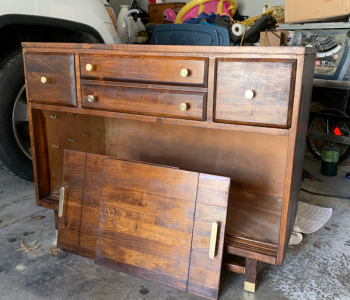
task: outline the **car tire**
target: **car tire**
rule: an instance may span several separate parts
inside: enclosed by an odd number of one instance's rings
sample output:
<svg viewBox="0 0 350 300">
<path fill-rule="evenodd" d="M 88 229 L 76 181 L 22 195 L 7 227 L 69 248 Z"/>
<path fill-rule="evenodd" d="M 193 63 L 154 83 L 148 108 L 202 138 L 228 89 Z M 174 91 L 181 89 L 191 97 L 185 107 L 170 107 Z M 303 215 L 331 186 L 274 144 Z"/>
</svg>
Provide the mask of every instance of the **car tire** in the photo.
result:
<svg viewBox="0 0 350 300">
<path fill-rule="evenodd" d="M 332 108 L 327 108 L 319 111 L 321 113 L 332 114 L 337 116 L 348 117 L 349 117 L 346 113 L 338 109 Z M 321 160 L 322 158 L 322 154 L 316 151 L 310 138 L 308 136 L 307 138 L 307 146 L 309 150 L 316 159 Z M 345 145 L 345 147 L 344 151 L 340 151 L 339 160 L 339 162 L 341 162 L 348 158 L 350 155 L 350 147 L 349 145 Z M 311 116 L 309 120 L 309 129 L 311 128 L 314 121 L 320 118 L 312 116 Z M 346 125 L 347 129 L 350 130 L 350 122 L 344 122 L 344 125 Z"/>
<path fill-rule="evenodd" d="M 0 62 L 0 169 L 12 176 L 18 178 L 28 181 L 33 181 L 33 174 L 32 161 L 22 150 L 18 142 L 17 142 L 12 122 L 14 107 L 18 95 L 23 88 L 25 83 L 24 76 L 23 56 L 21 50 L 16 50 L 5 55 Z M 28 129 L 27 138 L 29 139 L 28 123 L 19 125 Z"/>
</svg>

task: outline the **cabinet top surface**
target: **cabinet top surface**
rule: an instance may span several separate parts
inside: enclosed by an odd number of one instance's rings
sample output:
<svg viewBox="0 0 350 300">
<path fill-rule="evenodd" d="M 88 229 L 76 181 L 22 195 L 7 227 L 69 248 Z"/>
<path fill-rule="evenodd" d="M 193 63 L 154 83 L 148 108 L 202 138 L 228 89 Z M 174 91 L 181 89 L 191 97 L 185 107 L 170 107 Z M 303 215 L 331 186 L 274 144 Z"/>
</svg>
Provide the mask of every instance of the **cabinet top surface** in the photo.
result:
<svg viewBox="0 0 350 300">
<path fill-rule="evenodd" d="M 193 53 L 193 55 L 206 53 L 210 54 L 214 53 L 229 54 L 258 54 L 297 55 L 313 54 L 317 52 L 314 48 L 298 47 L 268 47 L 246 46 L 241 47 L 227 46 L 176 46 L 154 45 L 135 45 L 113 44 L 88 44 L 66 43 L 45 43 L 23 42 L 22 45 L 23 48 L 60 49 L 103 50 L 141 52 L 173 52 L 184 53 L 188 52 Z"/>
</svg>

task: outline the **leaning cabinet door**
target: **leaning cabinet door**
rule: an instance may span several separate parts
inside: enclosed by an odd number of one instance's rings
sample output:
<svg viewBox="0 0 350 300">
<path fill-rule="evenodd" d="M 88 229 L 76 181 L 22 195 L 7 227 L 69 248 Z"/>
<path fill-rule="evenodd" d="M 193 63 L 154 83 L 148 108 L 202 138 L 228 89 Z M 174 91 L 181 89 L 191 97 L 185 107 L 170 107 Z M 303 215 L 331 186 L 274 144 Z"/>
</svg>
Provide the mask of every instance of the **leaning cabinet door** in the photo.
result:
<svg viewBox="0 0 350 300">
<path fill-rule="evenodd" d="M 87 232 L 96 237 L 96 244 L 90 244 L 89 258 L 95 257 L 96 264 L 121 272 L 173 287 L 212 299 L 217 299 L 218 295 L 225 233 L 228 196 L 230 182 L 229 178 L 184 171 L 167 167 L 120 160 L 99 156 L 98 172 L 93 174 L 101 174 L 101 180 L 97 180 L 101 192 L 98 200 L 94 197 L 94 207 L 98 206 L 98 220 L 95 212 L 90 216 L 97 221 L 87 224 L 83 216 L 86 203 L 85 195 L 91 184 L 91 167 L 97 162 L 96 156 L 74 151 L 65 151 L 63 184 L 67 192 L 64 213 L 59 222 L 58 247 L 76 254 L 86 256 L 80 248 Z M 95 230 L 91 230 L 94 223 Z"/>
<path fill-rule="evenodd" d="M 216 94 L 214 114 L 216 122 L 232 123 L 285 128 L 290 128 L 291 122 L 294 93 L 294 85 L 296 70 L 296 60 L 288 59 L 239 59 L 221 58 L 216 61 L 217 72 L 216 75 Z"/>
</svg>

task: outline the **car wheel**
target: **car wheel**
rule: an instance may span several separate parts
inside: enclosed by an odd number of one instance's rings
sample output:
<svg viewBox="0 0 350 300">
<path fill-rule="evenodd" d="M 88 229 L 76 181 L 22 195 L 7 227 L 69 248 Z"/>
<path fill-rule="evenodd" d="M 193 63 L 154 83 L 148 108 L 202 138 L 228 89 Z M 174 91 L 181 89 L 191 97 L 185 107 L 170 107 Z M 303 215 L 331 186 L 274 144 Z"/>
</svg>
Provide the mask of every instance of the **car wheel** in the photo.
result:
<svg viewBox="0 0 350 300">
<path fill-rule="evenodd" d="M 29 128 L 27 102 L 25 90 L 23 59 L 22 52 L 16 49 L 12 56 L 8 56 L 7 61 L 0 62 L 1 67 L 0 72 L 0 169 L 13 176 L 28 181 L 33 181 L 33 175 Z"/>
</svg>

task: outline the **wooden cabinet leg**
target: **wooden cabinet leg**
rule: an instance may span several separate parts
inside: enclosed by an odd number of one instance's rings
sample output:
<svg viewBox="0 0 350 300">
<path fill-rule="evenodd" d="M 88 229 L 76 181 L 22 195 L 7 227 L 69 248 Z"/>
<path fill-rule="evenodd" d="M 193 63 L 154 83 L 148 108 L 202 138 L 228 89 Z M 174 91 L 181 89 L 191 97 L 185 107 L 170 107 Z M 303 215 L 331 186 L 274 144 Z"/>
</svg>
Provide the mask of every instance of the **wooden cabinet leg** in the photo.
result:
<svg viewBox="0 0 350 300">
<path fill-rule="evenodd" d="M 245 278 L 244 289 L 247 291 L 251 292 L 255 292 L 256 286 L 257 269 L 257 265 L 258 261 L 254 259 L 246 258 L 245 274 Z"/>
<path fill-rule="evenodd" d="M 56 233 L 56 237 L 58 233 L 59 218 L 58 215 L 58 210 L 54 210 L 55 225 Z"/>
</svg>

